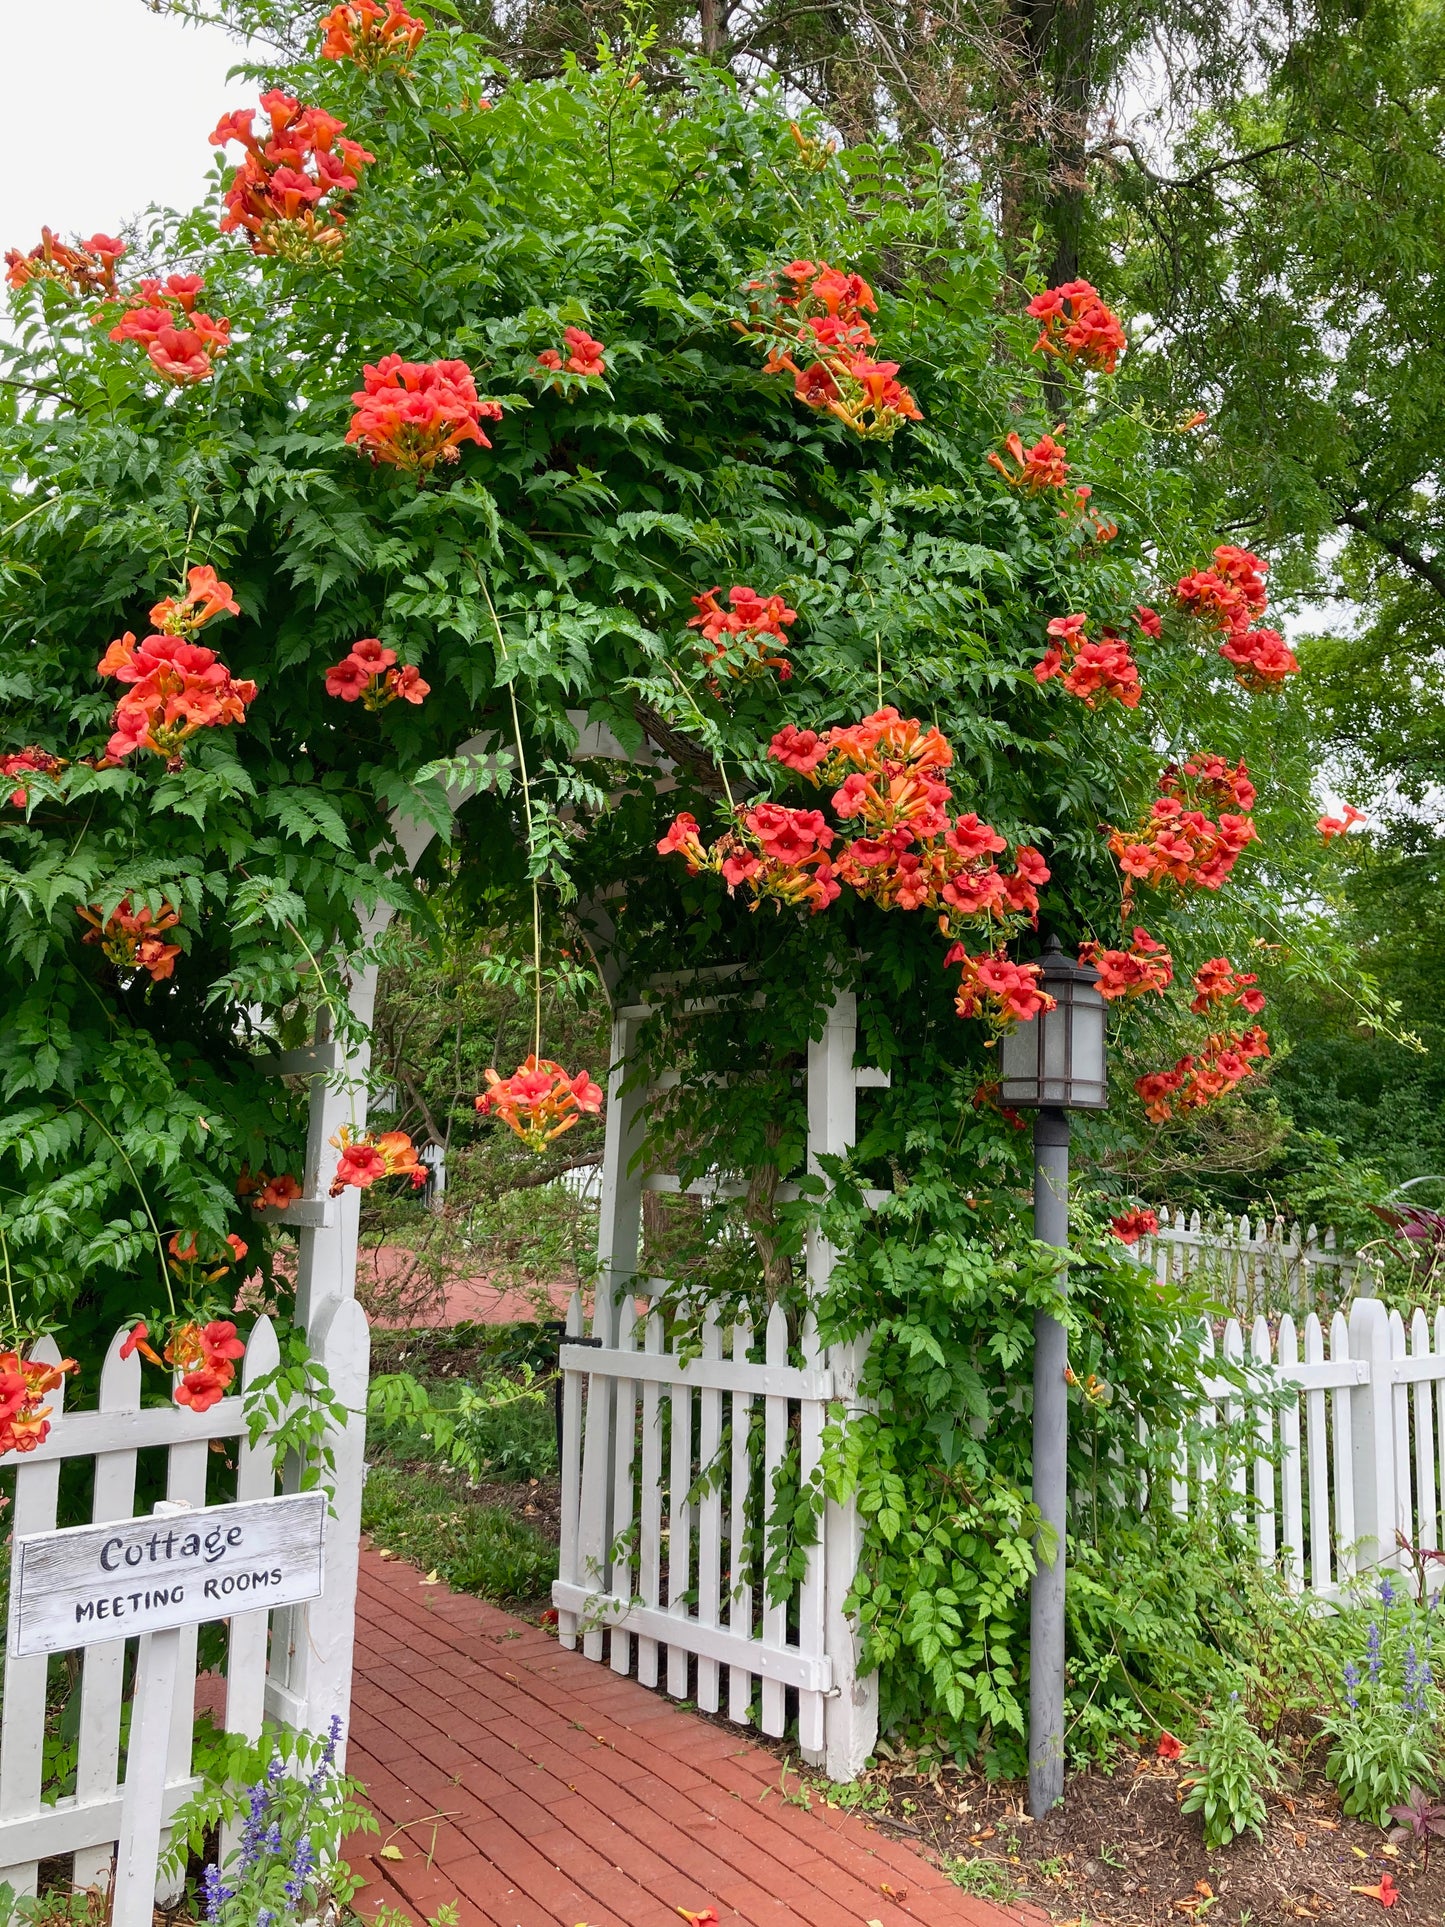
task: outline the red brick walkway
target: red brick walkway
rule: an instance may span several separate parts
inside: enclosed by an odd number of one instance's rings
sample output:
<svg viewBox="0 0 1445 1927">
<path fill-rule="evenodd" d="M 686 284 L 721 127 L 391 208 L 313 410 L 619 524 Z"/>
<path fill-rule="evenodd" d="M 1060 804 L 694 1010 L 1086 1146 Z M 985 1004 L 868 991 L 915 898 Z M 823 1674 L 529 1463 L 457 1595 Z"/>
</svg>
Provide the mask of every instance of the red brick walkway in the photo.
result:
<svg viewBox="0 0 1445 1927">
<path fill-rule="evenodd" d="M 474 1599 L 425 1583 L 414 1569 L 363 1553 L 349 1767 L 364 1783 L 382 1833 L 351 1845 L 349 1858 L 368 1883 L 361 1899 L 369 1913 L 384 1899 L 420 1918 L 455 1898 L 463 1927 L 679 1927 L 678 1909 L 716 1909 L 720 1927 L 865 1927 L 1034 1927 L 1046 1917 L 1032 1909 L 1008 1910 L 965 1896 L 919 1855 L 854 1816 L 788 1804 L 781 1795 L 779 1760 L 733 1731 L 680 1711 L 665 1698 L 559 1647 L 555 1638 Z"/>
</svg>

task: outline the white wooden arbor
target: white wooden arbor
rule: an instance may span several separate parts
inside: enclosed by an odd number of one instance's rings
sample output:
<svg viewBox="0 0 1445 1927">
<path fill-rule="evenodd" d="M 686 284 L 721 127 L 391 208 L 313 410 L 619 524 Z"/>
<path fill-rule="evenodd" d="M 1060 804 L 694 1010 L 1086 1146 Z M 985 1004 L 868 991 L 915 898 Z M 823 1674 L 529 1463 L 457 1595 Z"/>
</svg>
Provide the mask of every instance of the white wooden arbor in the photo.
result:
<svg viewBox="0 0 1445 1927">
<path fill-rule="evenodd" d="M 644 1168 L 642 1145 L 647 1092 L 630 1082 L 639 1028 L 653 1012 L 645 1000 L 615 1011 L 591 1342 L 563 1347 L 564 1400 L 560 1577 L 554 1591 L 562 1640 L 600 1661 L 607 1641 L 614 1671 L 636 1670 L 641 1682 L 683 1698 L 693 1691 L 706 1712 L 723 1708 L 721 1670 L 727 1669 L 726 1714 L 776 1737 L 786 1730 L 789 1690 L 794 1694 L 800 1748 L 835 1781 L 854 1780 L 875 1746 L 878 1722 L 877 1675 L 860 1670 L 857 1627 L 843 1607 L 859 1563 L 862 1533 L 856 1505 L 828 1501 L 800 1583 L 781 1601 L 744 1576 L 749 1507 L 766 1532 L 774 1516 L 775 1478 L 794 1435 L 801 1483 L 817 1470 L 827 1412 L 856 1408 L 865 1345 L 821 1346 L 811 1312 L 803 1320 L 800 1365 L 789 1362 L 787 1324 L 778 1307 L 756 1330 L 750 1321 L 724 1332 L 710 1313 L 704 1322 L 701 1357 L 681 1359 L 666 1348 L 660 1315 L 636 1309 L 666 1282 L 638 1276 L 643 1196 L 680 1190 L 677 1175 Z M 806 1080 L 809 1172 L 820 1174 L 820 1157 L 845 1152 L 856 1138 L 856 1090 L 887 1083 L 884 1073 L 856 1066 L 856 1000 L 849 992 L 835 999 L 822 1037 L 809 1044 Z M 825 1288 L 836 1255 L 814 1226 L 806 1244 L 809 1295 Z M 687 999 L 692 1014 L 718 1009 L 726 992 Z M 690 1189 L 737 1194 L 747 1187 L 705 1180 Z M 574 1298 L 567 1332 L 582 1336 L 582 1305 Z M 761 1451 L 747 1443 L 761 1406 Z"/>
</svg>

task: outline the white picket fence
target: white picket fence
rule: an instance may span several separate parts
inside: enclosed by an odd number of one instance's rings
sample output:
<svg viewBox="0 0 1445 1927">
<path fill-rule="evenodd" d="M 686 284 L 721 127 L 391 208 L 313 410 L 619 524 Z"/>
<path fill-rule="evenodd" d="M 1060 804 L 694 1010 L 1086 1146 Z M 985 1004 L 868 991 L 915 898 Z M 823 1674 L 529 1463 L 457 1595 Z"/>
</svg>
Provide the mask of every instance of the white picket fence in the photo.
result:
<svg viewBox="0 0 1445 1927">
<path fill-rule="evenodd" d="M 1202 1283 L 1239 1318 L 1249 1321 L 1259 1315 L 1276 1317 L 1287 1311 L 1299 1317 L 1312 1311 L 1326 1315 L 1355 1296 L 1375 1296 L 1377 1275 L 1370 1258 L 1339 1249 L 1333 1228 L 1321 1235 L 1315 1226 L 1242 1217 L 1205 1221 L 1197 1210 L 1190 1214 L 1164 1207 L 1159 1210 L 1159 1232 L 1141 1239 L 1134 1252 L 1161 1281 Z"/>
<path fill-rule="evenodd" d="M 69 1857 L 76 1886 L 106 1885 L 120 1828 L 127 1641 L 121 1638 L 64 1656 L 7 1659 L 0 1717 L 0 1879 L 20 1894 L 34 1894 L 40 1860 Z M 269 1497 L 277 1487 L 271 1436 L 249 1442 L 241 1397 L 233 1393 L 202 1414 L 173 1406 L 141 1408 L 141 1358 L 121 1358 L 122 1330 L 106 1350 L 96 1410 L 65 1413 L 63 1388 L 50 1397 L 54 1415 L 46 1442 L 16 1462 L 11 1532 L 17 1537 L 56 1527 L 63 1465 L 91 1461 L 88 1513 L 93 1524 L 134 1517 L 141 1455 L 158 1470 L 164 1452 L 164 1497 L 192 1505 Z M 225 1730 L 255 1739 L 267 1715 L 293 1727 L 325 1723 L 308 1710 L 303 1660 L 323 1641 L 329 1657 L 349 1659 L 353 1627 L 369 1332 L 363 1312 L 349 1299 L 332 1318 L 319 1354 L 337 1396 L 355 1415 L 345 1433 L 331 1441 L 337 1462 L 334 1508 L 327 1535 L 326 1591 L 311 1606 L 233 1614 L 226 1626 Z M 191 1769 L 198 1628 L 181 1631 L 181 1662 L 168 1750 L 165 1807 L 167 1817 L 200 1786 Z M 68 1663 L 78 1677 L 69 1690 L 80 1695 L 75 1792 L 58 1797 L 45 1780 L 48 1685 Z M 279 1363 L 278 1339 L 264 1317 L 251 1330 L 241 1373 L 242 1392 Z M 211 1450 L 216 1441 L 232 1442 L 236 1472 L 218 1491 L 225 1461 Z M 46 1339 L 34 1355 L 58 1363 L 60 1352 Z"/>
<path fill-rule="evenodd" d="M 1219 1497 L 1206 1489 L 1224 1479 L 1226 1511 L 1257 1543 L 1261 1565 L 1278 1566 L 1292 1589 L 1333 1601 L 1380 1575 L 1410 1568 L 1406 1545 L 1435 1552 L 1445 1544 L 1440 1507 L 1445 1493 L 1445 1308 L 1415 1311 L 1409 1323 L 1374 1299 L 1357 1298 L 1346 1315 L 1337 1310 L 1326 1325 L 1312 1312 L 1300 1330 L 1286 1313 L 1274 1337 L 1264 1317 L 1255 1319 L 1247 1341 L 1239 1321 L 1228 1321 L 1216 1355 L 1230 1362 L 1261 1397 L 1251 1399 L 1225 1377 L 1205 1378 L 1199 1418 L 1204 1440 L 1180 1456 L 1172 1484 L 1172 1504 L 1181 1517 Z M 1255 1451 L 1230 1452 L 1210 1439 L 1222 1421 L 1251 1432 Z M 1445 1564 L 1426 1562 L 1432 1591 L 1445 1587 Z"/>
</svg>

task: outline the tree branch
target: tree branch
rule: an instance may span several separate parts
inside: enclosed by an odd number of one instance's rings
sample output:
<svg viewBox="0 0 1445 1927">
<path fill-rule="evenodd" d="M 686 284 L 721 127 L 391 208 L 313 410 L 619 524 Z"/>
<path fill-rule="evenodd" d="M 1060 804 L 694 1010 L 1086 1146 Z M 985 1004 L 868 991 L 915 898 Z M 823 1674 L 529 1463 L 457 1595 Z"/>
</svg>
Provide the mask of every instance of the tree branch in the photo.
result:
<svg viewBox="0 0 1445 1927">
<path fill-rule="evenodd" d="M 1387 530 L 1362 509 L 1347 509 L 1340 512 L 1338 518 L 1340 523 L 1355 530 L 1389 554 L 1404 567 L 1445 597 L 1445 562 L 1433 560 L 1402 537 Z"/>
<path fill-rule="evenodd" d="M 1114 134 L 1089 149 L 1085 158 L 1092 160 L 1100 160 L 1120 171 L 1124 169 L 1113 150 L 1122 149 L 1127 152 L 1135 166 L 1151 183 L 1166 189 L 1187 189 L 1200 185 L 1217 174 L 1239 169 L 1274 154 L 1294 150 L 1303 144 L 1298 140 L 1279 141 L 1210 164 L 1186 176 L 1172 177 L 1161 175 L 1148 165 L 1136 141 L 1128 135 Z"/>
</svg>

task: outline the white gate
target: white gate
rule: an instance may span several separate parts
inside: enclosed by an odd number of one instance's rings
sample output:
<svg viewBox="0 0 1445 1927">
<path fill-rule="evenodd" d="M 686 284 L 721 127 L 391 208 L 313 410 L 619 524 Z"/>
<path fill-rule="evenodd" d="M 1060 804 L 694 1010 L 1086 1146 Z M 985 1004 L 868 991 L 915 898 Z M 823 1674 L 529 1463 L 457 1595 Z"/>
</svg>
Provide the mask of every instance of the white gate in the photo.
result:
<svg viewBox="0 0 1445 1927">
<path fill-rule="evenodd" d="M 640 1003 L 619 1010 L 614 1024 L 592 1343 L 565 1345 L 560 1578 L 554 1590 L 562 1641 L 601 1661 L 607 1640 L 614 1670 L 631 1671 L 634 1639 L 639 1679 L 687 1697 L 695 1666 L 697 1702 L 709 1711 L 722 1709 L 721 1667 L 728 1668 L 726 1714 L 775 1735 L 784 1732 L 789 1691 L 795 1692 L 800 1746 L 836 1780 L 854 1779 L 873 1748 L 877 1730 L 877 1677 L 859 1671 L 857 1629 L 843 1609 L 862 1545 L 856 1505 L 823 1504 L 816 1542 L 798 1551 L 802 1572 L 777 1597 L 762 1575 L 782 1475 L 807 1484 L 818 1466 L 827 1404 L 856 1407 L 862 1346 L 820 1347 L 810 1312 L 793 1357 L 783 1314 L 776 1308 L 762 1328 L 704 1323 L 701 1356 L 687 1360 L 666 1349 L 660 1315 L 635 1309 L 665 1283 L 637 1276 L 643 1193 L 679 1191 L 677 1175 L 640 1168 L 644 1091 L 626 1088 L 639 1026 L 653 1011 Z M 807 1074 L 808 1163 L 848 1150 L 856 1136 L 856 1089 L 888 1082 L 878 1070 L 855 1069 L 856 1000 L 844 993 L 831 1009 L 824 1035 L 809 1046 Z M 808 1290 L 821 1292 L 835 1255 L 814 1228 L 807 1243 Z M 741 1195 L 746 1186 L 706 1179 L 689 1188 L 701 1195 Z M 689 1014 L 725 1008 L 726 991 L 688 1000 Z M 568 1335 L 581 1336 L 581 1302 L 574 1299 Z M 780 1184 L 780 1201 L 797 1192 Z"/>
<path fill-rule="evenodd" d="M 277 1489 L 271 1438 L 250 1443 L 243 1415 L 244 1391 L 280 1362 L 276 1335 L 264 1317 L 252 1328 L 241 1373 L 242 1389 L 200 1414 L 174 1406 L 141 1408 L 141 1358 L 119 1356 L 126 1331 L 115 1334 L 102 1365 L 97 1410 L 65 1414 L 63 1387 L 50 1397 L 54 1415 L 46 1441 L 16 1462 L 12 1532 L 16 1537 L 55 1528 L 63 1464 L 92 1461 L 91 1522 L 135 1517 L 139 1454 L 165 1453 L 164 1497 L 200 1507 L 210 1500 L 267 1498 Z M 0 1879 L 21 1894 L 35 1893 L 39 1860 L 70 1856 L 76 1886 L 106 1885 L 121 1819 L 121 1742 L 126 1641 L 118 1639 L 73 1654 L 80 1711 L 74 1794 L 49 1796 L 43 1771 L 50 1669 L 71 1657 L 7 1659 L 0 1716 Z M 315 1633 L 327 1628 L 326 1664 L 349 1672 L 362 1480 L 363 1418 L 369 1349 L 367 1322 L 353 1299 L 332 1316 L 320 1355 L 336 1395 L 354 1414 L 345 1432 L 331 1441 L 336 1463 L 334 1510 L 327 1529 L 326 1593 L 312 1607 L 234 1613 L 226 1627 L 226 1730 L 256 1739 L 267 1713 L 289 1725 L 307 1724 L 306 1702 L 298 1693 Z M 180 1670 L 169 1742 L 165 1811 L 167 1817 L 200 1786 L 191 1771 L 198 1628 L 182 1630 Z M 236 1449 L 236 1476 L 218 1496 L 212 1474 L 221 1466 L 211 1447 L 226 1440 Z M 47 1338 L 34 1355 L 57 1363 L 61 1355 Z"/>
</svg>

